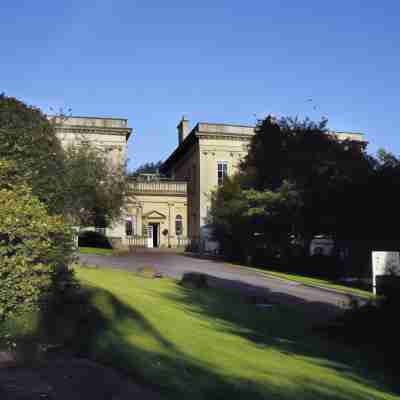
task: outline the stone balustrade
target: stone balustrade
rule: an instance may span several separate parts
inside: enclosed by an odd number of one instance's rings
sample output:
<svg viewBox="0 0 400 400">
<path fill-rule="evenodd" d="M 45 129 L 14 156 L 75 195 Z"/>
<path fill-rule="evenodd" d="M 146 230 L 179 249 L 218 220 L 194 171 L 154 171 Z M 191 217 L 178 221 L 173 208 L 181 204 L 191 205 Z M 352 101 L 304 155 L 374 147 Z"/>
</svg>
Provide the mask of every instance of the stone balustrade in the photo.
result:
<svg viewBox="0 0 400 400">
<path fill-rule="evenodd" d="M 149 194 L 176 194 L 187 195 L 187 183 L 180 181 L 161 181 L 143 182 L 137 181 L 131 183 L 131 188 L 133 193 L 144 194 L 148 193 Z"/>
</svg>

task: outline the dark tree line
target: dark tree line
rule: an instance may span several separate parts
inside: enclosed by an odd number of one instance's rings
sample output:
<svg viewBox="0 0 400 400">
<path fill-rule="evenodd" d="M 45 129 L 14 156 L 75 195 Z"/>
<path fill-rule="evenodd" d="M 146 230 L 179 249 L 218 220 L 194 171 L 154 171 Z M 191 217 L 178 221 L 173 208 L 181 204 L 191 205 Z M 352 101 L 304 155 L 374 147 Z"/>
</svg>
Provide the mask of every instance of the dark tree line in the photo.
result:
<svg viewBox="0 0 400 400">
<path fill-rule="evenodd" d="M 141 165 L 136 169 L 128 174 L 132 177 L 136 177 L 142 174 L 155 174 L 159 173 L 159 169 L 160 169 L 162 165 L 162 161 L 161 160 L 157 162 L 151 162 L 145 163 Z"/>
<path fill-rule="evenodd" d="M 352 140 L 340 140 L 328 131 L 326 119 L 319 122 L 286 118 L 277 121 L 271 116 L 257 123 L 256 133 L 252 139 L 247 157 L 243 161 L 236 176 L 226 179 L 224 183 L 212 196 L 211 219 L 214 224 L 216 237 L 221 242 L 223 253 L 233 258 L 245 260 L 262 248 L 267 258 L 278 254 L 281 261 L 293 253 L 306 253 L 311 239 L 317 235 L 323 235 L 335 239 L 337 243 L 341 241 L 362 242 L 361 246 L 370 249 L 389 245 L 397 240 L 397 206 L 399 202 L 400 160 L 393 155 L 382 150 L 374 157 L 366 153 L 367 142 Z"/>
</svg>

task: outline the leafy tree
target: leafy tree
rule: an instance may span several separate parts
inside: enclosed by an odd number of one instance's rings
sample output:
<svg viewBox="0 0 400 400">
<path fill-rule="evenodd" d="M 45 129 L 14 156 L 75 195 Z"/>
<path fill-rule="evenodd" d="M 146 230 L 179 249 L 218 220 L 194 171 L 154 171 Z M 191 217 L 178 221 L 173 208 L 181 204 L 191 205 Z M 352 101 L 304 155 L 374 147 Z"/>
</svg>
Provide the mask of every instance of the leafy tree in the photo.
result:
<svg viewBox="0 0 400 400">
<path fill-rule="evenodd" d="M 242 190 L 239 181 L 239 175 L 232 178 L 227 177 L 220 189 L 212 193 L 210 217 L 214 227 L 214 232 L 225 254 L 247 262 L 248 257 L 254 254 L 257 247 L 261 246 L 270 254 L 287 245 L 288 239 L 293 233 L 294 223 L 299 217 L 299 211 L 302 205 L 299 194 L 294 186 L 285 181 L 282 186 L 274 190 L 258 190 L 252 189 Z"/>
<path fill-rule="evenodd" d="M 45 302 L 46 298 L 60 281 L 59 276 L 66 273 L 66 266 L 71 262 L 72 246 L 72 238 L 71 231 L 65 223 L 62 217 L 49 215 L 47 208 L 32 192 L 30 188 L 24 184 L 15 182 L 12 189 L 6 179 L 15 167 L 11 164 L 1 161 L 0 166 L 0 276 L 1 283 L 0 290 L 0 321 L 12 315 L 35 309 Z"/>
<path fill-rule="evenodd" d="M 129 196 L 129 185 L 127 181 L 125 164 L 114 163 L 110 160 L 106 151 L 98 148 L 88 142 L 82 141 L 80 144 L 67 148 L 65 152 L 64 183 L 64 214 L 70 221 L 76 225 L 83 226 L 95 226 L 106 227 L 113 221 L 119 218 L 124 207 L 126 197 Z"/>
<path fill-rule="evenodd" d="M 51 123 L 39 109 L 26 105 L 17 99 L 0 94 L 0 157 L 4 160 L 14 160 L 15 173 L 24 179 L 28 186 L 32 187 L 32 193 L 47 204 L 50 213 L 56 213 L 61 211 L 63 207 L 63 200 L 62 196 L 63 190 L 63 151 Z"/>
<path fill-rule="evenodd" d="M 28 106 L 16 99 L 2 94 L 0 98 L 0 157 L 4 160 L 13 161 L 12 165 L 13 171 L 11 175 L 23 181 L 27 186 L 32 188 L 32 194 L 47 205 L 49 214 L 61 214 L 72 223 L 83 226 L 105 226 L 119 217 L 129 187 L 126 183 L 125 165 L 113 165 L 110 161 L 106 152 L 87 143 L 83 140 L 78 146 L 63 149 L 56 135 L 52 118 L 48 119 L 38 108 Z"/>
<path fill-rule="evenodd" d="M 400 159 L 394 155 L 381 149 L 379 149 L 376 159 L 371 157 L 371 167 L 366 179 L 347 186 L 346 190 L 347 204 L 344 196 L 337 198 L 338 206 L 343 211 L 339 217 L 341 229 L 340 235 L 343 237 L 356 237 L 361 239 L 370 241 L 372 246 L 379 247 L 381 242 L 385 242 L 397 249 L 400 244 L 397 240 L 398 237 L 397 228 L 400 222 L 398 215 L 398 206 L 400 199 L 399 189 L 400 185 Z M 393 239 L 398 244 L 390 243 Z"/>
<path fill-rule="evenodd" d="M 335 199 L 342 196 L 343 191 L 355 183 L 364 183 L 367 178 L 371 168 L 370 159 L 365 152 L 366 143 L 362 142 L 349 140 L 341 141 L 328 132 L 326 119 L 316 123 L 307 119 L 303 121 L 296 119 L 286 118 L 276 121 L 269 117 L 257 125 L 256 134 L 253 138 L 248 155 L 241 166 L 242 181 L 245 186 L 253 187 L 258 190 L 274 190 L 286 181 L 293 183 L 301 195 L 303 204 L 301 225 L 296 227 L 300 234 L 311 237 L 317 233 L 334 234 L 338 228 L 336 217 L 340 211 L 335 205 Z"/>
<path fill-rule="evenodd" d="M 236 234 L 243 235 L 248 238 L 243 247 L 251 250 L 250 241 L 255 234 L 263 246 L 279 248 L 281 254 L 287 253 L 291 243 L 306 243 L 316 234 L 337 235 L 349 222 L 337 217 L 345 206 L 345 192 L 367 181 L 373 164 L 365 152 L 365 143 L 348 140 L 342 142 L 328 132 L 326 119 L 316 123 L 307 119 L 303 121 L 291 118 L 284 118 L 278 121 L 270 116 L 256 125 L 256 132 L 251 141 L 248 154 L 240 165 L 238 176 L 235 180 L 233 201 L 223 196 L 231 189 L 229 182 L 223 184 L 214 196 L 211 213 L 218 226 L 226 226 L 220 236 L 232 241 L 233 235 L 228 239 L 228 233 L 237 226 Z M 234 249 L 244 248 L 235 243 Z M 258 242 L 253 239 L 252 243 Z"/>
</svg>

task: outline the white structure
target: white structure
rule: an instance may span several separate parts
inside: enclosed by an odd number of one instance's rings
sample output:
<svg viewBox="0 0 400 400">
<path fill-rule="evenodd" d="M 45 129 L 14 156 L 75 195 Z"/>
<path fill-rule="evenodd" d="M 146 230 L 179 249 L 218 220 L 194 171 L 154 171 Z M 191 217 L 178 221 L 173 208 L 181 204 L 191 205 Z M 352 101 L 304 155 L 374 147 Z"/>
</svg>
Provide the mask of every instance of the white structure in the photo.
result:
<svg viewBox="0 0 400 400">
<path fill-rule="evenodd" d="M 376 294 L 376 277 L 386 275 L 393 275 L 400 276 L 400 253 L 391 251 L 372 251 L 372 265 L 373 287 L 373 293 Z"/>
</svg>

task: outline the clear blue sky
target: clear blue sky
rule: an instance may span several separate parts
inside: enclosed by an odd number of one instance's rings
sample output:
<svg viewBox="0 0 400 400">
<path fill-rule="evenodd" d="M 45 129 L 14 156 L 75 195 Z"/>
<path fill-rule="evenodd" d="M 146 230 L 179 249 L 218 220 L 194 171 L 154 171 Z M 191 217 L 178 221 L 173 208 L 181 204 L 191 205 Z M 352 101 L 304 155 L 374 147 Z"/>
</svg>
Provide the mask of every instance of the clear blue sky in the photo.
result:
<svg viewBox="0 0 400 400">
<path fill-rule="evenodd" d="M 328 2 L 319 0 L 251 1 L 204 0 L 200 1 L 156 0 L 78 0 L 16 0 L 2 2 L 0 10 L 0 90 L 50 112 L 49 108 L 71 108 L 74 115 L 127 117 L 135 133 L 129 144 L 130 169 L 144 162 L 164 159 L 175 148 L 177 141 L 176 126 L 183 113 L 193 124 L 198 121 L 252 124 L 255 120 L 254 113 L 260 118 L 270 112 L 278 115 L 307 115 L 316 120 L 325 113 L 332 129 L 362 131 L 370 143 L 370 153 L 381 147 L 400 154 L 400 143 L 397 126 L 400 100 L 400 3 L 396 1 L 353 0 Z"/>
</svg>

